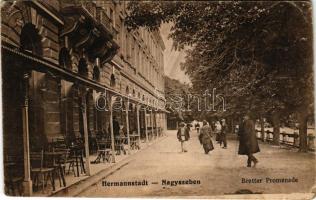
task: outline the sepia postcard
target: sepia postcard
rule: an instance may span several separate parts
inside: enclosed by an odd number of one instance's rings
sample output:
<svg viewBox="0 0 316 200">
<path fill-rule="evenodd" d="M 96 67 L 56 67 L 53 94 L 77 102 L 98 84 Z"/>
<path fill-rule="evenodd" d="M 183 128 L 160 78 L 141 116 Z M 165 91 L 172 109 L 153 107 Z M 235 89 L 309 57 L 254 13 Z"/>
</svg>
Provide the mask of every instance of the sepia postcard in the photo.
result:
<svg viewBox="0 0 316 200">
<path fill-rule="evenodd" d="M 135 1 L 113 0 L 1 0 L 1 50 L 2 154 L 3 158 L 2 195 L 17 197 L 66 197 L 210 199 L 316 199 L 314 88 L 314 52 L 313 1 Z"/>
</svg>

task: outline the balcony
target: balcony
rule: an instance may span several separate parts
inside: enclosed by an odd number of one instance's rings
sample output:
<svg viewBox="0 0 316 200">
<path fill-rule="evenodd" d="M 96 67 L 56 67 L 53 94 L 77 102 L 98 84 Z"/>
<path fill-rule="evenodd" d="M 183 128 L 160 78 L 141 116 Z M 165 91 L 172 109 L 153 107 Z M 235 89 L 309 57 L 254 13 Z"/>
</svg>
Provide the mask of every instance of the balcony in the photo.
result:
<svg viewBox="0 0 316 200">
<path fill-rule="evenodd" d="M 72 11 L 76 11 L 81 13 L 82 14 L 82 10 L 92 18 L 95 18 L 97 13 L 97 5 L 92 1 L 82 1 L 75 0 L 71 1 L 61 1 L 61 9 L 63 13 L 68 13 Z M 81 12 L 80 11 L 81 9 Z"/>
<path fill-rule="evenodd" d="M 119 47 L 113 38 L 116 38 L 117 32 L 113 26 L 111 19 L 107 16 L 105 11 L 101 7 L 97 6 L 94 2 L 75 2 L 73 3 L 62 4 L 62 8 L 61 13 L 63 14 L 66 23 L 62 32 L 61 37 L 68 36 L 70 44 L 75 50 L 85 49 L 88 55 L 90 60 L 100 58 L 101 63 L 105 63 L 112 59 L 117 52 Z"/>
<path fill-rule="evenodd" d="M 93 2 L 82 2 L 81 4 L 82 8 L 86 10 L 86 12 L 90 14 L 92 18 L 96 18 L 97 14 L 97 8 L 95 3 Z"/>
<path fill-rule="evenodd" d="M 106 11 L 101 8 L 99 8 L 98 11 L 98 21 L 107 31 L 111 33 L 111 35 L 115 38 L 118 33 L 118 32 L 114 27 L 114 25 L 112 19 L 110 19 L 106 13 Z"/>
</svg>

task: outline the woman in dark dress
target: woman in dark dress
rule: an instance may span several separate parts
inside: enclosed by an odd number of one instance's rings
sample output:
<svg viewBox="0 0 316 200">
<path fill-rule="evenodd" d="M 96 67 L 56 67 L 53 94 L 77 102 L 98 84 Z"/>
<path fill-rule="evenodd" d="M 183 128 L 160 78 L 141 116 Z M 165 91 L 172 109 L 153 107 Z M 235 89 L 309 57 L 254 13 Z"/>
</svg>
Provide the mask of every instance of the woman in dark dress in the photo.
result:
<svg viewBox="0 0 316 200">
<path fill-rule="evenodd" d="M 210 153 L 208 152 L 210 151 L 214 149 L 214 148 L 211 138 L 212 130 L 210 126 L 208 125 L 207 121 L 204 120 L 203 123 L 203 125 L 201 129 L 200 128 L 200 133 L 199 138 L 200 142 L 203 146 L 205 153 L 206 154 Z"/>
</svg>

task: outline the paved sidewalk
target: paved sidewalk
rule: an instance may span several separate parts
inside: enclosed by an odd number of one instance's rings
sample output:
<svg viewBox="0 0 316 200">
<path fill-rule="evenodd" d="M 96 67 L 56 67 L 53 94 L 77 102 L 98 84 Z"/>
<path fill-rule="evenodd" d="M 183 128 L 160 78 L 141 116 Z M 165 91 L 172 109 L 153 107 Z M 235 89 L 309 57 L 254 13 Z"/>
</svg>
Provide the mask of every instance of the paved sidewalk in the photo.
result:
<svg viewBox="0 0 316 200">
<path fill-rule="evenodd" d="M 97 182 L 104 177 L 105 177 L 112 173 L 123 166 L 131 160 L 133 160 L 134 155 L 143 151 L 144 151 L 152 145 L 164 139 L 165 135 L 157 138 L 155 137 L 147 143 L 141 142 L 140 145 L 140 150 L 131 150 L 129 154 L 124 155 L 123 153 L 115 156 L 115 163 L 102 162 L 94 164 L 90 163 L 90 171 L 91 177 L 84 174 L 80 174 L 80 177 L 76 177 L 72 174 L 66 175 L 67 187 L 59 187 L 59 184 L 56 184 L 56 191 L 52 191 L 51 187 L 49 187 L 43 192 L 38 190 L 33 196 L 72 196 L 77 194 L 84 188 L 88 187 Z M 90 155 L 90 162 L 95 160 L 97 156 L 96 153 L 94 155 Z M 57 180 L 54 181 L 57 183 Z"/>
<path fill-rule="evenodd" d="M 176 140 L 176 131 L 168 131 L 168 137 L 135 156 L 133 161 L 105 179 L 108 182 L 113 182 L 143 180 L 148 180 L 149 186 L 132 186 L 114 187 L 116 186 L 103 187 L 101 181 L 79 195 L 81 196 L 100 197 L 160 196 L 205 196 L 231 194 L 242 189 L 247 189 L 257 193 L 271 194 L 280 193 L 301 193 L 311 192 L 312 187 L 315 182 L 315 159 L 314 154 L 308 153 L 298 153 L 297 150 L 288 150 L 266 144 L 260 144 L 261 152 L 256 155 L 260 162 L 256 168 L 246 168 L 246 156 L 237 156 L 238 144 L 236 140 L 228 140 L 228 149 L 219 148 L 218 144 L 215 144 L 215 150 L 208 155 L 203 154 L 203 150 L 198 141 L 197 135 L 194 130 L 191 134 L 191 139 L 187 144 L 189 152 L 185 153 L 180 153 L 180 143 Z M 162 180 L 189 180 L 199 180 L 201 184 L 170 186 L 172 185 L 162 185 Z M 265 183 L 266 178 L 276 179 L 283 178 L 291 178 L 293 177 L 299 181 L 296 183 Z M 242 178 L 249 179 L 253 178 L 262 179 L 262 183 L 242 183 Z"/>
</svg>

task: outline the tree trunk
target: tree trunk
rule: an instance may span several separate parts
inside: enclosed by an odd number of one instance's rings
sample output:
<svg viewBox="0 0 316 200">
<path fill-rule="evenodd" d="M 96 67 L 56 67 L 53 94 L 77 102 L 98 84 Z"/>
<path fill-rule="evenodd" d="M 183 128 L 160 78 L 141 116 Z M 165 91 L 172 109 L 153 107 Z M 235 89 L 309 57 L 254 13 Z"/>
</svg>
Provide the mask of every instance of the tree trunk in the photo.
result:
<svg viewBox="0 0 316 200">
<path fill-rule="evenodd" d="M 307 112 L 301 111 L 298 113 L 299 131 L 299 151 L 302 152 L 306 152 L 308 151 L 307 138 L 307 123 L 308 117 Z"/>
<path fill-rule="evenodd" d="M 261 115 L 260 119 L 261 133 L 261 139 L 264 143 L 264 132 L 265 134 L 264 125 L 264 119 Z"/>
<path fill-rule="evenodd" d="M 234 117 L 232 117 L 231 122 L 231 133 L 234 134 L 235 134 L 235 122 Z"/>
<path fill-rule="evenodd" d="M 280 114 L 279 112 L 275 112 L 272 114 L 273 128 L 273 142 L 271 142 L 275 145 L 280 145 L 279 136 L 280 138 Z"/>
</svg>

